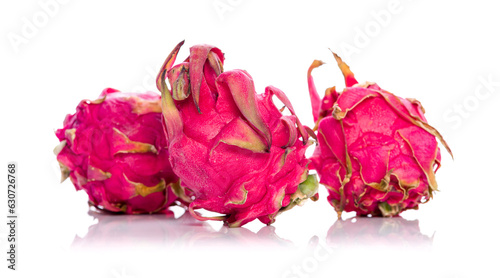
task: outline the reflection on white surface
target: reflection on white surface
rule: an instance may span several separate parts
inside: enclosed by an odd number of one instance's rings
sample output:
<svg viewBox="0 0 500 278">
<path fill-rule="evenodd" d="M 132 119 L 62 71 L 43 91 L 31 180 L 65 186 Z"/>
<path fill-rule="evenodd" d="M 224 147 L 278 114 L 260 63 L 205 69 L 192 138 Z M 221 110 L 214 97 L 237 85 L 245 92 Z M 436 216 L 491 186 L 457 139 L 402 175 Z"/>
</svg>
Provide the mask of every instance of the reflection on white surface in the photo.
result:
<svg viewBox="0 0 500 278">
<path fill-rule="evenodd" d="M 89 215 L 95 218 L 98 222 L 90 226 L 86 235 L 82 237 L 76 235 L 71 248 L 101 248 L 118 249 L 132 246 L 136 247 L 175 248 L 184 248 L 206 246 L 222 246 L 236 244 L 241 247 L 251 247 L 256 245 L 264 245 L 268 247 L 290 247 L 293 243 L 277 236 L 273 226 L 264 226 L 256 233 L 244 228 L 228 228 L 224 226 L 217 230 L 206 222 L 199 221 L 186 212 L 176 219 L 173 213 L 146 215 L 119 215 L 99 212 L 89 209 Z"/>
<path fill-rule="evenodd" d="M 247 248 L 256 246 L 292 248 L 296 247 L 292 241 L 282 238 L 276 234 L 274 226 L 264 226 L 257 232 L 253 232 L 245 228 L 228 228 L 224 225 L 219 229 L 214 228 L 207 222 L 198 221 L 187 212 L 176 218 L 171 211 L 164 214 L 142 215 L 120 215 L 105 213 L 89 209 L 88 214 L 96 220 L 88 228 L 87 234 L 83 236 L 76 235 L 72 244 L 72 249 L 87 248 L 100 248 L 115 250 L 132 246 L 137 247 L 172 248 L 211 247 L 237 246 Z M 353 217 L 348 219 L 335 221 L 326 233 L 326 237 L 311 236 L 333 248 L 344 249 L 352 247 L 371 247 L 380 246 L 397 248 L 401 247 L 428 248 L 432 247 L 433 237 L 421 234 L 418 220 L 407 220 L 401 217 L 384 218 L 380 217 Z"/>
<path fill-rule="evenodd" d="M 389 218 L 379 217 L 353 217 L 345 220 L 338 220 L 332 225 L 327 234 L 327 243 L 333 247 L 352 247 L 375 246 L 406 247 L 411 247 L 426 248 L 432 246 L 433 236 L 428 236 L 421 233 L 418 220 L 407 220 L 402 217 L 393 217 Z"/>
<path fill-rule="evenodd" d="M 173 268 L 179 260 L 190 260 L 196 267 L 189 270 L 192 275 L 205 275 L 205 269 L 210 269 L 219 264 L 224 265 L 224 273 L 239 273 L 244 269 L 244 277 L 326 277 L 334 274 L 349 274 L 353 268 L 358 275 L 378 277 L 373 269 L 379 269 L 382 258 L 391 258 L 391 272 L 399 273 L 405 270 L 407 261 L 414 261 L 429 255 L 434 237 L 421 234 L 418 220 L 407 220 L 401 217 L 385 218 L 356 217 L 335 221 L 330 227 L 326 226 L 324 231 L 314 234 L 304 234 L 308 241 L 308 245 L 304 246 L 285 238 L 289 231 L 297 227 L 278 222 L 270 226 L 263 226 L 256 233 L 246 228 L 230 228 L 196 220 L 187 212 L 176 218 L 174 213 L 147 215 L 120 215 L 104 213 L 89 209 L 88 214 L 95 219 L 88 227 L 88 232 L 82 236 L 75 235 L 71 248 L 76 263 L 81 258 L 95 258 L 95 266 L 108 273 L 104 277 L 113 277 L 113 273 L 147 273 L 154 275 L 162 272 L 163 264 Z M 405 277 L 419 277 L 419 273 L 410 273 Z M 366 267 L 358 270 L 360 261 Z M 375 257 L 367 256 L 361 254 L 374 254 Z M 283 232 L 284 236 L 280 235 L 277 231 Z"/>
</svg>

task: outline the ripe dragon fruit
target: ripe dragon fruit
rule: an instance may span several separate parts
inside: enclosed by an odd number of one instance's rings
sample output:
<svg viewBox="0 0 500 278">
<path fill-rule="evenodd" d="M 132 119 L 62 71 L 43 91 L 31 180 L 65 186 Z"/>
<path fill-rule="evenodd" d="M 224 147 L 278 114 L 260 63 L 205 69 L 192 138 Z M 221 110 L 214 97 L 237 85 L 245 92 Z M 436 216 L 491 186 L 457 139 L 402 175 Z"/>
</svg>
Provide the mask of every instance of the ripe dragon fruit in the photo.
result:
<svg viewBox="0 0 500 278">
<path fill-rule="evenodd" d="M 174 171 L 182 181 L 182 185 L 194 194 L 194 200 L 189 206 L 190 213 L 199 220 L 222 220 L 230 227 L 239 227 L 257 218 L 265 224 L 272 224 L 278 214 L 309 198 L 315 198 L 318 184 L 314 175 L 308 175 L 308 161 L 305 157 L 305 152 L 310 143 L 306 127 L 302 126 L 295 114 L 292 106 L 282 91 L 274 87 L 267 87 L 264 94 L 256 94 L 252 78 L 246 71 L 238 70 L 223 72 L 224 54 L 217 48 L 207 45 L 197 45 L 190 48 L 190 55 L 184 62 L 172 67 L 179 50 L 184 42 L 180 42 L 167 58 L 158 75 L 157 82 L 158 89 L 162 92 L 162 108 L 165 121 L 165 130 L 169 143 L 170 161 Z M 291 115 L 285 116 L 275 107 L 272 98 L 274 94 L 290 111 Z M 204 217 L 195 209 L 202 209 L 223 214 L 224 216 Z M 171 90 L 167 88 L 166 77 L 170 84 Z"/>
<path fill-rule="evenodd" d="M 417 100 L 400 98 L 382 89 L 375 83 L 358 84 L 348 66 L 334 53 L 335 58 L 345 78 L 346 88 L 340 93 L 333 87 L 326 90 L 324 97 L 321 102 L 315 87 L 311 73 L 313 69 L 321 65 L 321 61 L 314 61 L 308 70 L 308 84 L 319 145 L 315 149 L 312 159 L 312 166 L 318 173 L 321 183 L 325 185 L 329 192 L 329 200 L 337 212 L 340 219 L 342 211 L 355 211 L 357 215 L 394 216 L 407 209 L 417 209 L 419 204 L 428 201 L 437 187 L 435 173 L 440 166 L 441 159 L 436 136 L 451 154 L 451 150 L 437 130 L 428 124 L 424 116 L 424 109 Z"/>
<path fill-rule="evenodd" d="M 95 101 L 84 100 L 78 105 L 76 113 L 66 117 L 63 128 L 56 131 L 56 135 L 60 141 L 54 152 L 60 165 L 62 181 L 69 177 L 77 190 L 85 190 L 89 197 L 89 203 L 97 208 L 112 212 L 123 212 L 128 214 L 149 213 L 158 212 L 173 204 L 179 194 L 186 202 L 190 200 L 184 195 L 177 176 L 173 173 L 168 160 L 167 142 L 162 129 L 162 120 L 160 96 L 153 92 L 141 93 L 123 93 L 107 87 Z"/>
</svg>

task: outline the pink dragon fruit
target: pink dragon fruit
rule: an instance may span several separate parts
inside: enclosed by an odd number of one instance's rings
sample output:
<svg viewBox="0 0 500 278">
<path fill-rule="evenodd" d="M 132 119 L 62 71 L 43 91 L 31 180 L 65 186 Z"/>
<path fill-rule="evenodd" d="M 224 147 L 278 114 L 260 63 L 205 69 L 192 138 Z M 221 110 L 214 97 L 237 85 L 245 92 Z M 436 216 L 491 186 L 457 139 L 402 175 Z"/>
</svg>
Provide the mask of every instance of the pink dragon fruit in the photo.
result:
<svg viewBox="0 0 500 278">
<path fill-rule="evenodd" d="M 308 166 L 309 160 L 305 158 L 305 152 L 310 143 L 306 127 L 302 126 L 295 114 L 291 104 L 282 91 L 273 87 L 267 87 L 264 94 L 256 95 L 253 82 L 249 74 L 242 70 L 223 72 L 224 54 L 217 48 L 206 45 L 197 45 L 190 48 L 190 55 L 184 62 L 172 67 L 178 52 L 183 43 L 181 41 L 167 58 L 157 78 L 158 89 L 162 92 L 162 108 L 165 121 L 165 129 L 169 142 L 170 160 L 173 170 L 180 178 L 184 187 L 194 194 L 194 199 L 188 208 L 191 214 L 199 220 L 223 220 L 230 227 L 238 227 L 257 218 L 265 224 L 272 224 L 278 214 L 309 198 L 315 198 L 317 187 L 316 177 L 308 174 Z M 291 115 L 284 116 L 275 106 L 272 99 L 274 94 L 289 110 Z M 204 217 L 195 209 L 202 209 L 223 214 L 224 216 Z M 166 82 L 167 77 L 172 89 L 168 89 Z"/>
<path fill-rule="evenodd" d="M 419 204 L 428 201 L 437 187 L 435 173 L 440 165 L 440 152 L 436 139 L 438 137 L 451 155 L 451 151 L 439 132 L 428 124 L 424 116 L 424 109 L 417 100 L 400 98 L 382 89 L 375 83 L 358 84 L 348 66 L 334 53 L 335 58 L 345 78 L 346 88 L 340 93 L 333 87 L 326 90 L 324 98 L 320 101 L 310 72 L 323 63 L 315 60 L 308 71 L 308 83 L 319 145 L 312 156 L 312 166 L 318 173 L 321 183 L 325 185 L 329 192 L 329 200 L 337 212 L 340 219 L 342 211 L 354 211 L 359 215 L 394 216 L 407 209 L 417 209 Z"/>
<path fill-rule="evenodd" d="M 85 190 L 89 197 L 89 203 L 100 209 L 113 212 L 122 212 L 130 214 L 158 212 L 173 204 L 177 198 L 176 193 L 186 201 L 190 201 L 184 195 L 177 176 L 173 173 L 168 160 L 167 142 L 162 129 L 162 120 L 160 96 L 152 92 L 142 93 L 123 93 L 109 87 L 103 91 L 96 101 L 82 100 L 75 114 L 66 116 L 63 128 L 55 131 L 60 143 L 54 150 L 61 168 L 62 181 L 69 177 L 77 190 Z"/>
</svg>

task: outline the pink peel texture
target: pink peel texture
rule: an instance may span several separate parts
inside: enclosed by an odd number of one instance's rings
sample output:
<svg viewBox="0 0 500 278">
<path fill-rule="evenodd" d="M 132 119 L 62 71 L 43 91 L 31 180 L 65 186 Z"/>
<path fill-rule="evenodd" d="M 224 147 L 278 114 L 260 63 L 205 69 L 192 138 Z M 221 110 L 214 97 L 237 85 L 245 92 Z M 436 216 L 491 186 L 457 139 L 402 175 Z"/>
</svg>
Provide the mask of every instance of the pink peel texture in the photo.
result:
<svg viewBox="0 0 500 278">
<path fill-rule="evenodd" d="M 84 100 L 77 106 L 76 113 L 66 117 L 63 128 L 55 131 L 60 143 L 54 150 L 61 168 L 62 181 L 69 177 L 77 190 L 84 190 L 88 195 L 90 204 L 101 210 L 131 214 L 152 213 L 164 210 L 178 199 L 174 192 L 179 192 L 180 186 L 178 177 L 172 171 L 168 158 L 167 142 L 162 129 L 162 120 L 160 96 L 154 92 L 138 93 L 124 93 L 107 87 L 95 101 Z"/>
<path fill-rule="evenodd" d="M 266 88 L 264 94 L 256 94 L 251 76 L 244 70 L 223 71 L 224 56 L 219 49 L 208 45 L 197 45 L 190 48 L 190 55 L 184 62 L 172 67 L 176 56 L 183 43 L 181 41 L 168 57 L 158 76 L 157 85 L 162 94 L 163 109 L 165 120 L 165 131 L 169 140 L 170 159 L 173 170 L 182 179 L 182 185 L 195 197 L 189 207 L 190 213 L 199 220 L 222 220 L 230 227 L 238 227 L 258 218 L 262 223 L 271 224 L 279 213 L 316 196 L 317 184 L 315 176 L 308 176 L 308 167 L 309 161 L 305 156 L 306 149 L 311 144 L 305 127 L 301 125 L 284 93 L 275 87 L 270 86 Z M 277 109 L 272 99 L 276 95 L 292 114 L 285 116 Z M 203 209 L 224 215 L 213 217 L 203 217 L 196 209 Z M 166 78 L 171 89 L 166 86 Z"/>
<path fill-rule="evenodd" d="M 451 155 L 451 151 L 439 132 L 428 124 L 424 116 L 424 110 L 420 103 L 413 99 L 407 99 L 396 96 L 382 89 L 375 83 L 358 84 L 348 66 L 334 53 L 335 58 L 345 77 L 346 87 L 342 92 L 337 92 L 334 87 L 327 89 L 324 98 L 318 103 L 319 97 L 315 89 L 311 71 L 323 63 L 315 60 L 308 71 L 309 87 L 318 140 L 318 144 L 311 159 L 312 165 L 320 177 L 320 183 L 325 185 L 329 192 L 328 199 L 337 212 L 340 219 L 342 211 L 353 211 L 362 216 L 370 215 L 377 216 L 394 216 L 407 209 L 418 209 L 418 205 L 429 200 L 437 189 L 435 173 L 440 166 L 441 155 L 436 138 L 440 140 Z"/>
</svg>

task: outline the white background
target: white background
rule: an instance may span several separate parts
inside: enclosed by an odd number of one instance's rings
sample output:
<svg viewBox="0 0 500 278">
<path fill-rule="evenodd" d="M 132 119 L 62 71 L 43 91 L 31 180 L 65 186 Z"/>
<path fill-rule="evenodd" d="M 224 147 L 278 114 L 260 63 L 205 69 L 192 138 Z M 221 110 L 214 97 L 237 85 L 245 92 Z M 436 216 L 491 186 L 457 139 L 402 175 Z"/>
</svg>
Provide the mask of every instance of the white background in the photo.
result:
<svg viewBox="0 0 500 278">
<path fill-rule="evenodd" d="M 349 275 L 353 277 L 499 277 L 498 263 L 499 237 L 498 212 L 499 132 L 500 78 L 499 65 L 500 51 L 498 6 L 490 1 L 419 1 L 246 1 L 242 0 L 170 1 L 3 1 L 0 5 L 0 71 L 2 91 L 0 106 L 1 175 L 5 176 L 8 161 L 18 161 L 18 216 L 18 272 L 7 270 L 7 225 L 0 225 L 0 271 L 2 277 L 32 277 L 51 275 L 69 277 L 131 277 L 214 276 L 319 277 Z M 51 149 L 58 143 L 53 131 L 61 127 L 66 114 L 73 112 L 80 99 L 95 99 L 104 88 L 111 87 L 124 91 L 155 90 L 153 79 L 160 65 L 174 46 L 183 39 L 187 41 L 179 57 L 186 57 L 190 45 L 201 43 L 216 45 L 226 54 L 225 69 L 245 68 L 254 78 L 259 93 L 268 85 L 274 85 L 288 94 L 304 124 L 313 126 L 306 80 L 307 69 L 315 58 L 328 63 L 313 72 L 319 92 L 332 85 L 343 88 L 343 79 L 328 48 L 337 51 L 350 66 L 359 81 L 375 81 L 383 88 L 403 97 L 411 97 L 422 101 L 429 123 L 442 132 L 454 152 L 455 160 L 443 151 L 443 166 L 437 174 L 440 192 L 419 210 L 404 212 L 400 219 L 352 219 L 337 222 L 334 210 L 326 201 L 326 191 L 322 189 L 320 199 L 280 215 L 272 228 L 255 221 L 242 228 L 229 230 L 216 222 L 197 222 L 187 216 L 177 220 L 163 216 L 128 216 L 108 218 L 88 211 L 85 192 L 76 192 L 69 181 L 60 184 L 57 164 Z M 0 195 L 0 214 L 7 222 L 6 181 Z M 176 218 L 183 213 L 177 209 Z"/>
</svg>

